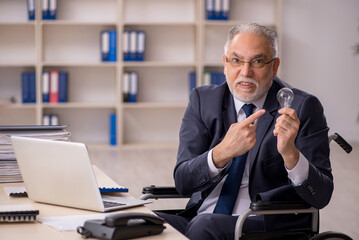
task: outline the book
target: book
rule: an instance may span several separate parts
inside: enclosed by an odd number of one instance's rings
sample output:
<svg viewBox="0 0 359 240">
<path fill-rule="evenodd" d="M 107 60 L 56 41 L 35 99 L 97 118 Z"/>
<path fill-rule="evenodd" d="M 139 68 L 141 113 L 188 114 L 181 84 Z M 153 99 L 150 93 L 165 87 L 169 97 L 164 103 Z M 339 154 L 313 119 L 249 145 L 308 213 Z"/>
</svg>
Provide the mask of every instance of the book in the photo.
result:
<svg viewBox="0 0 359 240">
<path fill-rule="evenodd" d="M 68 101 L 68 73 L 66 72 L 61 72 L 60 70 L 59 75 L 59 77 L 58 82 L 59 80 L 58 87 L 58 102 L 63 103 Z"/>
<path fill-rule="evenodd" d="M 15 158 L 13 155 L 12 145 L 5 144 L 7 145 L 1 145 L 0 148 L 0 183 L 6 183 L 23 182 L 23 181 L 19 167 Z"/>
<path fill-rule="evenodd" d="M 202 85 L 207 85 L 211 84 L 211 73 L 207 71 L 206 70 L 203 74 Z"/>
<path fill-rule="evenodd" d="M 206 19 L 209 20 L 228 20 L 229 18 L 230 4 L 230 0 L 206 0 L 205 4 L 207 5 L 205 6 L 206 12 Z"/>
<path fill-rule="evenodd" d="M 137 43 L 137 32 L 135 31 L 130 31 L 129 34 L 130 35 L 129 38 L 130 42 L 129 40 L 129 60 L 131 61 L 135 61 L 136 59 Z"/>
<path fill-rule="evenodd" d="M 34 209 L 31 205 L 4 205 L 0 206 L 0 222 L 12 223 L 15 222 L 31 222 L 36 221 L 36 217 L 39 213 L 39 210 Z"/>
<path fill-rule="evenodd" d="M 57 0 L 42 0 L 42 8 L 41 6 L 42 12 L 42 19 L 45 20 L 54 20 L 56 19 L 57 11 Z"/>
<path fill-rule="evenodd" d="M 42 102 L 47 103 L 49 102 L 50 88 L 50 72 L 48 71 L 44 71 L 42 74 Z"/>
<path fill-rule="evenodd" d="M 33 125 L 0 125 L 0 136 L 5 133 L 12 132 L 16 133 L 17 132 L 21 132 L 28 131 L 36 136 L 36 135 L 41 134 L 47 131 L 51 131 L 56 130 L 64 131 L 67 126 L 66 125 L 58 126 L 53 126 Z M 1 144 L 1 140 L 0 142 Z"/>
<path fill-rule="evenodd" d="M 123 101 L 126 102 L 137 102 L 138 82 L 138 73 L 133 71 L 131 72 L 125 72 L 123 76 L 123 84 L 122 88 L 123 96 Z"/>
<path fill-rule="evenodd" d="M 29 101 L 27 102 L 32 103 L 36 103 L 36 77 L 35 72 L 30 72 L 29 74 L 28 72 L 29 90 Z"/>
<path fill-rule="evenodd" d="M 29 101 L 29 76 L 27 72 L 23 72 L 22 74 L 21 72 L 21 87 L 22 99 L 22 103 L 28 103 Z"/>
<path fill-rule="evenodd" d="M 130 60 L 129 51 L 129 47 L 130 41 L 129 36 L 130 38 L 130 32 L 126 30 L 123 33 L 123 43 L 122 47 L 123 51 L 123 61 L 128 61 Z"/>
<path fill-rule="evenodd" d="M 21 75 L 21 87 L 22 103 L 35 103 L 36 101 L 36 79 L 35 72 L 22 72 Z"/>
<path fill-rule="evenodd" d="M 206 0 L 206 18 L 207 20 L 211 20 L 214 19 L 214 0 Z"/>
<path fill-rule="evenodd" d="M 127 72 L 126 71 L 123 75 L 122 94 L 123 92 L 123 102 L 129 102 L 129 94 L 130 78 L 130 74 Z"/>
<path fill-rule="evenodd" d="M 146 36 L 144 31 L 137 31 L 137 35 L 136 44 L 137 44 L 136 49 L 136 60 L 139 61 L 144 61 L 145 53 L 145 40 Z"/>
<path fill-rule="evenodd" d="M 10 197 L 17 197 L 15 198 L 24 197 L 28 197 L 25 186 L 20 186 L 18 187 L 5 187 L 5 190 Z M 101 193 L 120 192 L 129 192 L 129 189 L 125 187 L 121 186 L 119 186 L 116 184 L 111 184 L 107 183 L 109 184 L 99 186 L 99 190 Z"/>
<path fill-rule="evenodd" d="M 130 72 L 130 76 L 129 78 L 130 82 L 129 89 L 129 102 L 137 102 L 138 86 L 138 76 L 137 72 Z"/>
<path fill-rule="evenodd" d="M 49 19 L 49 0 L 42 0 L 41 13 L 42 11 L 42 19 L 45 20 Z"/>
<path fill-rule="evenodd" d="M 221 1 L 223 0 L 214 0 L 214 18 L 212 19 L 216 20 L 220 20 L 221 18 Z"/>
<path fill-rule="evenodd" d="M 44 114 L 42 120 L 42 124 L 48 126 L 56 126 L 60 125 L 59 117 L 58 114 Z"/>
<path fill-rule="evenodd" d="M 211 75 L 211 84 L 215 84 L 218 85 L 222 84 L 225 80 L 225 75 L 221 72 L 212 72 Z"/>
<path fill-rule="evenodd" d="M 53 20 L 57 19 L 56 18 L 57 10 L 57 0 L 49 0 L 48 16 L 48 19 Z"/>
<path fill-rule="evenodd" d="M 52 103 L 58 103 L 59 101 L 59 71 L 52 70 L 51 72 L 50 70 L 50 89 L 49 102 Z"/>
<path fill-rule="evenodd" d="M 64 129 L 68 126 L 63 126 L 59 125 L 55 126 L 35 125 L 0 125 L 0 183 L 22 182 L 21 172 L 17 163 L 11 141 L 11 135 L 36 138 L 57 140 L 62 141 L 69 141 L 71 133 Z"/>
<path fill-rule="evenodd" d="M 109 143 L 111 146 L 115 146 L 117 143 L 117 136 L 116 138 L 117 132 L 117 127 L 116 129 L 117 122 L 116 117 L 116 113 L 111 113 L 109 117 Z"/>
<path fill-rule="evenodd" d="M 190 72 L 189 75 L 189 92 L 191 92 L 196 86 L 196 72 Z"/>
<path fill-rule="evenodd" d="M 203 75 L 203 77 L 202 84 L 205 85 L 214 84 L 219 85 L 226 81 L 226 78 L 223 72 L 213 72 L 205 71 Z"/>
<path fill-rule="evenodd" d="M 116 62 L 117 60 L 117 31 L 115 30 L 107 30 L 105 31 L 101 31 L 100 36 L 100 41 L 101 47 L 100 45 L 101 57 L 101 61 L 106 62 Z"/>
<path fill-rule="evenodd" d="M 123 60 L 126 61 L 144 61 L 145 57 L 145 48 L 146 36 L 145 31 L 124 30 L 123 35 Z"/>
<path fill-rule="evenodd" d="M 28 20 L 33 21 L 31 20 L 35 20 L 35 0 L 27 0 L 27 4 L 28 16 Z"/>
<path fill-rule="evenodd" d="M 52 70 L 50 71 L 44 71 L 42 74 L 42 102 L 47 103 L 52 102 L 50 103 L 67 102 L 68 100 L 68 73 L 62 71 Z"/>
<path fill-rule="evenodd" d="M 129 192 L 128 188 L 120 187 L 99 187 L 100 192 L 103 193 L 118 192 Z"/>
<path fill-rule="evenodd" d="M 50 114 L 43 114 L 42 120 L 42 124 L 47 126 L 51 125 L 50 122 L 50 116 L 51 118 Z"/>
<path fill-rule="evenodd" d="M 110 30 L 109 33 L 109 54 L 108 61 L 112 62 L 116 62 L 117 60 L 117 31 L 115 30 Z"/>
<path fill-rule="evenodd" d="M 109 32 L 107 31 L 101 31 L 100 43 L 101 45 L 101 61 L 108 61 L 109 59 Z"/>
<path fill-rule="evenodd" d="M 230 0 L 222 0 L 221 16 L 220 19 L 223 20 L 229 20 L 230 3 Z"/>
<path fill-rule="evenodd" d="M 59 122 L 59 118 L 58 114 L 51 114 L 50 117 L 50 124 L 51 126 L 55 126 L 60 125 Z"/>
</svg>

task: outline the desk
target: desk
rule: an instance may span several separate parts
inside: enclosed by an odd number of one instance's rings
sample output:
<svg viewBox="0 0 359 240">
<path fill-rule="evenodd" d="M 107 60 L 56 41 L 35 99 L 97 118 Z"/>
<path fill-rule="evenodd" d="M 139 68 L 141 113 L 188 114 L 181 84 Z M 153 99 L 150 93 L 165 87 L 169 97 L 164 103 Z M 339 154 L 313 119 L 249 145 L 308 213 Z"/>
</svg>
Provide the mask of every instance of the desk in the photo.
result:
<svg viewBox="0 0 359 240">
<path fill-rule="evenodd" d="M 53 240 L 63 240 L 78 239 L 76 240 L 84 239 L 76 231 L 60 232 L 46 225 L 36 222 L 29 223 L 0 223 L 0 235 L 1 239 L 13 239 L 46 240 L 50 239 Z M 78 215 L 91 214 L 95 214 L 96 212 L 71 208 L 63 207 L 40 203 L 36 203 L 25 197 L 17 198 L 9 197 L 3 187 L 12 186 L 24 186 L 24 183 L 0 183 L 0 205 L 18 205 L 31 204 L 34 208 L 40 211 L 39 217 L 62 216 Z M 177 240 L 188 239 L 169 225 L 165 224 L 166 228 L 163 233 L 138 239 L 155 240 Z M 95 167 L 95 172 L 99 185 L 105 185 L 113 180 L 110 178 Z M 122 210 L 123 211 L 130 211 L 137 212 L 152 213 L 149 209 L 144 206 L 140 206 L 138 207 L 134 207 Z M 124 196 L 131 197 L 128 193 L 116 193 L 115 196 Z"/>
</svg>

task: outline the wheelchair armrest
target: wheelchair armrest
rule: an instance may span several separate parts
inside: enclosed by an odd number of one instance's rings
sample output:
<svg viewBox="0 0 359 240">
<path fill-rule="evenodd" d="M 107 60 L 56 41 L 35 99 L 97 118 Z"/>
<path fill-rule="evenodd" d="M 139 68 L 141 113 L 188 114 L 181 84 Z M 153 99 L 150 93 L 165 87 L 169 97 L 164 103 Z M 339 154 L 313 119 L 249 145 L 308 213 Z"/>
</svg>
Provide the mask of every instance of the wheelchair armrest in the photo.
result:
<svg viewBox="0 0 359 240">
<path fill-rule="evenodd" d="M 139 198 L 142 200 L 152 199 L 167 198 L 187 198 L 190 196 L 185 196 L 178 193 L 175 187 L 169 186 L 160 186 L 160 187 L 153 185 L 145 187 L 144 187 L 142 191 L 143 195 Z"/>
<path fill-rule="evenodd" d="M 304 203 L 300 202 L 301 203 L 293 202 L 267 202 L 259 201 L 257 202 L 252 202 L 249 209 L 238 217 L 235 228 L 235 238 L 233 239 L 239 240 L 242 236 L 242 230 L 244 222 L 248 216 L 255 215 L 262 215 L 293 214 L 308 213 L 312 214 L 312 224 L 311 228 L 313 232 L 318 232 L 319 228 L 318 219 L 319 221 L 319 210 L 312 207 Z"/>
<path fill-rule="evenodd" d="M 256 211 L 275 210 L 287 210 L 292 211 L 300 209 L 309 209 L 310 207 L 309 205 L 302 202 L 268 202 L 258 201 L 256 202 L 252 202 L 250 206 L 250 208 L 252 211 Z"/>
</svg>

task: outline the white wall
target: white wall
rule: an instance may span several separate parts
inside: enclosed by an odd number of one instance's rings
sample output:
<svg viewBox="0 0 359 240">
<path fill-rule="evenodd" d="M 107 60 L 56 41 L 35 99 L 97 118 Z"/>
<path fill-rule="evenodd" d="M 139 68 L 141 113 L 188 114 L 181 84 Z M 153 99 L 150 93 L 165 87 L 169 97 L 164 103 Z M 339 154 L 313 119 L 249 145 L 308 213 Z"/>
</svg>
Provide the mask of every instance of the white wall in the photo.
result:
<svg viewBox="0 0 359 240">
<path fill-rule="evenodd" d="M 353 46 L 359 42 L 359 0 L 283 0 L 282 17 L 282 27 L 281 78 L 296 87 L 300 88 L 317 96 L 323 104 L 328 124 L 331 129 L 330 133 L 337 132 L 350 141 L 359 141 L 359 55 L 354 54 Z"/>
</svg>

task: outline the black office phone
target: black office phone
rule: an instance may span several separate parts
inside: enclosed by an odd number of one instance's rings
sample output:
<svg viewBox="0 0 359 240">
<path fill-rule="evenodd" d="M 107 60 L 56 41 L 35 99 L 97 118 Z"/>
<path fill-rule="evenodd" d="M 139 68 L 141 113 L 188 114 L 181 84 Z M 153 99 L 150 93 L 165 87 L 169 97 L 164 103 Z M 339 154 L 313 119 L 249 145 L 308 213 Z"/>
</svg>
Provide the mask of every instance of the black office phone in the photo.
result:
<svg viewBox="0 0 359 240">
<path fill-rule="evenodd" d="M 165 228 L 164 224 L 164 220 L 156 215 L 136 212 L 119 212 L 107 216 L 104 220 L 88 220 L 85 222 L 83 227 L 78 227 L 77 232 L 82 235 L 83 238 L 94 238 L 108 240 L 118 240 L 129 239 L 146 236 L 158 234 L 162 232 Z"/>
</svg>

